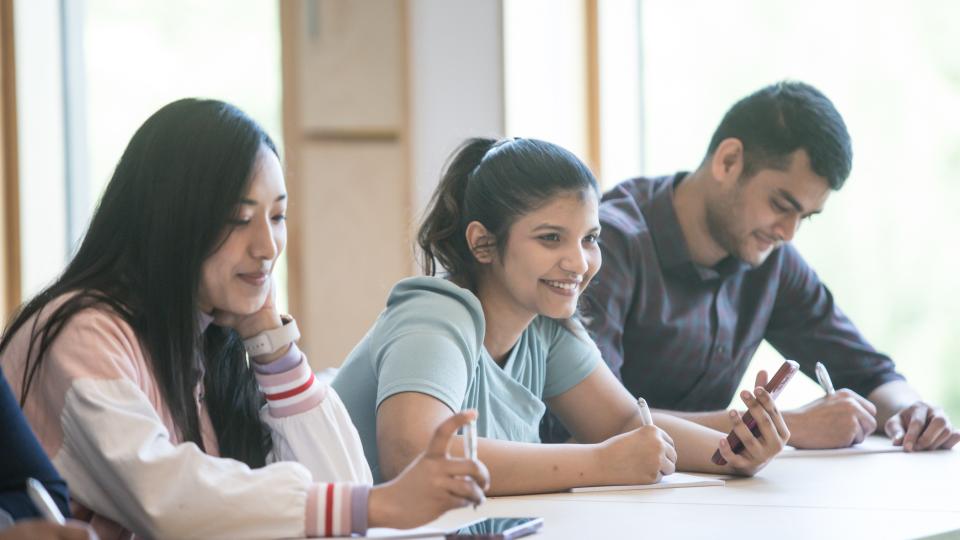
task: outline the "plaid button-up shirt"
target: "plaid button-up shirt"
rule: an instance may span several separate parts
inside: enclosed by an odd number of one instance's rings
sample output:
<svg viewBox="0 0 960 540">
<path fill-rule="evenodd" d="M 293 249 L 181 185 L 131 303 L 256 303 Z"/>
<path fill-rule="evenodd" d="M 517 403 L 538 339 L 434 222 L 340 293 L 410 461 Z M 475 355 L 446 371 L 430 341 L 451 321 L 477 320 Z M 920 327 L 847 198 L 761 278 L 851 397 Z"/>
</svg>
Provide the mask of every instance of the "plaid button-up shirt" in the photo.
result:
<svg viewBox="0 0 960 540">
<path fill-rule="evenodd" d="M 864 396 L 883 383 L 904 378 L 896 372 L 891 358 L 876 351 L 836 305 L 832 294 L 790 243 L 778 248 L 757 269 L 730 257 L 712 268 L 699 267 L 692 260 L 673 205 L 674 186 L 684 179 L 685 172 L 674 176 L 626 180 L 605 195 L 600 209 L 602 268 L 586 292 L 582 308 L 587 327 L 602 352 L 603 358 L 632 394 L 644 397 L 651 406 L 669 410 L 702 411 L 726 408 L 761 341 L 765 339 L 785 357 L 798 361 L 803 372 L 813 378 L 815 362 L 820 361 L 827 367 L 837 388 L 849 388 Z"/>
</svg>

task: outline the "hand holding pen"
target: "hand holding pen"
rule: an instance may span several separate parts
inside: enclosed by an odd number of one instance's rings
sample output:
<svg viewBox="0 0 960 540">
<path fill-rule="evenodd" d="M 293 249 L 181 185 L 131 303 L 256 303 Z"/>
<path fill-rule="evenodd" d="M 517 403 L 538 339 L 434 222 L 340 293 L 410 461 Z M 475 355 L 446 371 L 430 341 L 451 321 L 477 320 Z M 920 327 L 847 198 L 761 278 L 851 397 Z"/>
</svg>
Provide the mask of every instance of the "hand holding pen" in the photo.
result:
<svg viewBox="0 0 960 540">
<path fill-rule="evenodd" d="M 478 444 L 476 426 L 476 420 L 472 419 L 463 426 L 463 434 L 464 456 L 471 461 L 477 461 L 478 449 Z M 476 510 L 478 503 L 474 502 L 473 506 Z"/>
<path fill-rule="evenodd" d="M 33 478 L 28 478 L 26 482 L 27 492 L 29 497 L 37 509 L 46 520 L 61 525 L 65 525 L 66 521 L 64 517 L 43 485 L 37 480 Z"/>
<path fill-rule="evenodd" d="M 452 415 L 437 426 L 424 452 L 420 454 L 393 480 L 372 487 L 368 498 L 368 526 L 374 527 L 409 528 L 419 526 L 435 519 L 448 510 L 481 503 L 485 500 L 484 491 L 489 488 L 489 473 L 483 463 L 478 460 L 452 456 L 449 450 L 451 439 L 458 430 L 476 419 L 477 413 L 474 409 Z"/>
<path fill-rule="evenodd" d="M 21 539 L 40 540 L 97 540 L 97 535 L 86 523 L 66 520 L 43 485 L 32 477 L 26 480 L 26 490 L 27 494 L 40 514 L 44 517 L 44 521 L 31 519 L 19 521 L 15 525 L 0 532 L 3 539 L 17 540 Z"/>
<path fill-rule="evenodd" d="M 848 447 L 861 442 L 877 429 L 875 404 L 847 388 L 836 390 L 826 366 L 818 361 L 815 367 L 815 376 L 820 386 L 825 391 L 825 396 L 796 409 L 784 411 L 783 416 L 791 433 L 789 445 L 799 448 L 816 449 Z"/>
<path fill-rule="evenodd" d="M 641 422 L 643 426 L 647 426 L 654 425 L 653 419 L 648 405 L 644 398 L 640 397 L 637 401 L 640 413 Z"/>
<path fill-rule="evenodd" d="M 815 368 L 816 377 L 820 385 L 828 396 L 835 395 L 835 390 L 831 378 L 825 367 L 821 362 L 817 362 Z"/>
<path fill-rule="evenodd" d="M 601 469 L 603 473 L 601 484 L 613 485 L 620 484 L 646 484 L 657 483 L 665 475 L 672 474 L 676 468 L 677 454 L 673 440 L 666 432 L 654 425 L 650 411 L 645 400 L 641 397 L 637 402 L 637 413 L 634 418 L 636 428 L 609 438 L 596 446 L 598 454 L 597 462 L 603 465 Z"/>
</svg>

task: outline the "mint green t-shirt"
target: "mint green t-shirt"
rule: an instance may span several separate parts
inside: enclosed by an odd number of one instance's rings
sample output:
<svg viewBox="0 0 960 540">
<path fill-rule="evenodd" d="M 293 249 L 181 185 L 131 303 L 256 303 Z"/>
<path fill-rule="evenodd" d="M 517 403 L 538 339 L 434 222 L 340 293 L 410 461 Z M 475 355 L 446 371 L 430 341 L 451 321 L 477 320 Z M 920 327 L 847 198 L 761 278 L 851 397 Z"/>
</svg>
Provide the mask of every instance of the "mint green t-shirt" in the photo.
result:
<svg viewBox="0 0 960 540">
<path fill-rule="evenodd" d="M 482 437 L 521 442 L 539 442 L 539 423 L 545 411 L 544 400 L 562 394 L 583 380 L 602 362 L 597 347 L 587 338 L 577 337 L 555 320 L 539 316 L 525 329 L 502 368 L 495 363 L 483 346 L 485 323 L 480 302 L 470 291 L 442 278 L 416 277 L 399 281 L 390 293 L 386 307 L 368 333 L 350 354 L 333 382 L 333 386 L 343 401 L 361 438 L 366 456 L 377 482 L 381 481 L 376 435 L 376 410 L 384 400 L 397 393 L 416 392 L 435 397 L 454 411 L 472 408 L 478 409 L 477 432 Z"/>
</svg>

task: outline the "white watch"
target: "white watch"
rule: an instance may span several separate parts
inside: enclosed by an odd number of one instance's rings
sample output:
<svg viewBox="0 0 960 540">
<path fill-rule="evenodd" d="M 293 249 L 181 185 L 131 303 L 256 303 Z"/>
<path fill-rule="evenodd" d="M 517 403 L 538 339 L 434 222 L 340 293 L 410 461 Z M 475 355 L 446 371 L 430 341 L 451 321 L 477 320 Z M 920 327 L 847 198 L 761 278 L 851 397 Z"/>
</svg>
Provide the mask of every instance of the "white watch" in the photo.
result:
<svg viewBox="0 0 960 540">
<path fill-rule="evenodd" d="M 291 318 L 285 319 L 282 317 L 284 324 L 280 327 L 263 332 L 243 341 L 243 346 L 250 357 L 272 354 L 280 350 L 301 337 L 295 320 Z"/>
</svg>

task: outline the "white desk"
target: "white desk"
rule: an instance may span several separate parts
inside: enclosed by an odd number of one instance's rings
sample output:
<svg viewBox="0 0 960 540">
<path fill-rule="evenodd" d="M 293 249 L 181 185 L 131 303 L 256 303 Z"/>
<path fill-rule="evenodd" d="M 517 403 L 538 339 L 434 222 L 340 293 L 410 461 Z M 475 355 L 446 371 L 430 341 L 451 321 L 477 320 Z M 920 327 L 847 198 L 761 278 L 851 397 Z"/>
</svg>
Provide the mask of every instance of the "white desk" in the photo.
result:
<svg viewBox="0 0 960 540">
<path fill-rule="evenodd" d="M 726 486 L 637 491 L 550 494 L 491 499 L 476 510 L 466 509 L 448 513 L 430 526 L 449 528 L 478 517 L 497 516 L 514 517 L 533 516 L 544 517 L 545 524 L 541 533 L 532 539 L 671 538 L 766 538 L 758 531 L 771 531 L 767 539 L 796 538 L 914 538 L 960 529 L 960 450 L 913 454 L 896 453 L 773 460 L 756 478 L 728 480 Z"/>
</svg>

